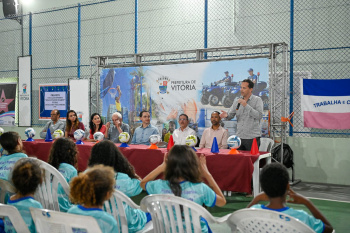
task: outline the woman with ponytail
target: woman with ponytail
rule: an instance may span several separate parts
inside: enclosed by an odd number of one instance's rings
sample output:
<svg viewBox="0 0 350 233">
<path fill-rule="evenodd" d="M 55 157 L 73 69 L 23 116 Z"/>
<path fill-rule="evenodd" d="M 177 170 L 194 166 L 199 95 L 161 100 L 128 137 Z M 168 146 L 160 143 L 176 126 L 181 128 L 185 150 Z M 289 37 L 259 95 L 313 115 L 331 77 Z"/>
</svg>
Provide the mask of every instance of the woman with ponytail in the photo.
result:
<svg viewBox="0 0 350 233">
<path fill-rule="evenodd" d="M 200 205 L 205 205 L 210 207 L 217 206 L 224 206 L 226 202 L 225 198 L 217 184 L 207 169 L 205 156 L 201 155 L 199 160 L 193 149 L 185 145 L 176 145 L 171 148 L 168 155 L 165 154 L 163 163 L 149 174 L 141 181 L 140 186 L 150 194 L 172 194 L 195 202 Z M 202 228 L 202 232 L 209 232 L 211 231 L 206 221 L 202 218 L 201 222 Z M 165 180 L 153 180 L 164 172 Z M 206 179 L 209 185 L 202 183 L 202 176 Z"/>
<path fill-rule="evenodd" d="M 115 185 L 114 172 L 112 168 L 101 165 L 97 165 L 84 172 L 79 174 L 79 176 L 73 178 L 70 184 L 70 197 L 73 203 L 79 204 L 76 206 L 71 207 L 68 211 L 68 213 L 90 216 L 94 217 L 97 221 L 103 233 L 119 232 L 117 225 L 116 219 L 111 215 L 103 210 L 103 205 L 105 201 L 109 199 L 112 195 Z"/>
</svg>

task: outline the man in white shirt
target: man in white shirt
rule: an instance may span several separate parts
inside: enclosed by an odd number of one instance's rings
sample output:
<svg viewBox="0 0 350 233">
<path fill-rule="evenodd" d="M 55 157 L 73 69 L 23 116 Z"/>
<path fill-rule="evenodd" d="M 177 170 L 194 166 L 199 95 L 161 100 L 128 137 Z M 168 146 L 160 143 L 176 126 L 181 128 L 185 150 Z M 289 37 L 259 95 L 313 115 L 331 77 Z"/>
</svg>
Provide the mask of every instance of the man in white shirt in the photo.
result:
<svg viewBox="0 0 350 233">
<path fill-rule="evenodd" d="M 192 129 L 188 127 L 189 122 L 188 117 L 186 114 L 181 114 L 178 120 L 180 127 L 179 129 L 175 129 L 172 135 L 173 135 L 173 140 L 175 145 L 185 145 L 186 139 L 186 138 L 188 135 L 192 135 L 196 136 L 196 132 Z"/>
</svg>

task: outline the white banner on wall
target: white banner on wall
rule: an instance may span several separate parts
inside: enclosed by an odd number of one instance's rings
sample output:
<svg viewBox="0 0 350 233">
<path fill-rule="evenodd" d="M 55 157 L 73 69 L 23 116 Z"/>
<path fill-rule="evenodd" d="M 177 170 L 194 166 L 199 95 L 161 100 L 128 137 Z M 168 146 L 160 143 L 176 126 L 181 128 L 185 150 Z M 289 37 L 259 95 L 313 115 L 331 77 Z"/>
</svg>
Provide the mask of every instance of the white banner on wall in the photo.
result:
<svg viewBox="0 0 350 233">
<path fill-rule="evenodd" d="M 89 113 L 89 102 L 90 104 L 89 97 L 89 82 L 90 81 L 81 79 L 79 80 L 69 80 L 69 90 L 70 110 L 74 110 L 77 114 L 79 121 L 83 122 L 85 129 L 89 129 L 89 122 L 90 118 Z"/>
<path fill-rule="evenodd" d="M 19 100 L 18 111 L 19 109 L 18 116 L 18 122 L 19 126 L 31 126 L 31 74 L 31 56 L 27 56 L 23 57 L 18 57 L 18 78 L 19 76 L 18 87 Z"/>
</svg>

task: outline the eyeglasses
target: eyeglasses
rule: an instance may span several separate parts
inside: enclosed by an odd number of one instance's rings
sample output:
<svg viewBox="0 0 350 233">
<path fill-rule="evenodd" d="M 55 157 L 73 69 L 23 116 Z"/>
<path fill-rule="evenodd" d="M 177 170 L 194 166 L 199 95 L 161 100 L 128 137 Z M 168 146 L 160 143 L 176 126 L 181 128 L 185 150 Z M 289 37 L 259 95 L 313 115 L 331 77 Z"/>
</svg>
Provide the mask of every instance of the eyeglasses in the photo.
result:
<svg viewBox="0 0 350 233">
<path fill-rule="evenodd" d="M 179 119 L 179 121 L 187 121 L 187 119 Z"/>
</svg>

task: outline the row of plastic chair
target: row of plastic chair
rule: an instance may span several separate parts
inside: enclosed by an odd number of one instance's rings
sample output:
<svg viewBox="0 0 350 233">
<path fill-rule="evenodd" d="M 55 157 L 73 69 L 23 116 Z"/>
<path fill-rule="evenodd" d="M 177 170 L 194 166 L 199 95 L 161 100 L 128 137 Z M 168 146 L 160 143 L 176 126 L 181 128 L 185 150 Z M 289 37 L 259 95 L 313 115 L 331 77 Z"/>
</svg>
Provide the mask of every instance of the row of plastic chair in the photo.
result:
<svg viewBox="0 0 350 233">
<path fill-rule="evenodd" d="M 278 212 L 267 210 L 247 209 L 239 210 L 233 213 L 220 218 L 215 218 L 203 207 L 191 201 L 171 195 L 150 195 L 142 199 L 141 204 L 141 209 L 149 212 L 152 216 L 153 228 L 151 232 L 161 233 L 166 232 L 201 232 L 200 217 L 204 218 L 210 223 L 227 223 L 231 228 L 231 232 L 278 232 L 313 233 L 314 231 L 306 225 L 293 217 Z M 57 211 L 31 208 L 31 213 L 38 233 L 55 232 L 59 233 L 68 232 L 90 232 L 97 233 L 101 232 L 97 222 L 93 217 L 70 214 Z M 29 231 L 18 211 L 15 207 L 7 205 L 0 204 L 0 216 L 8 216 L 14 226 L 16 231 L 26 233 Z"/>
</svg>

